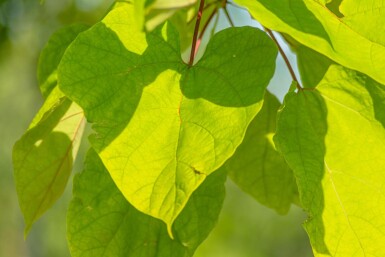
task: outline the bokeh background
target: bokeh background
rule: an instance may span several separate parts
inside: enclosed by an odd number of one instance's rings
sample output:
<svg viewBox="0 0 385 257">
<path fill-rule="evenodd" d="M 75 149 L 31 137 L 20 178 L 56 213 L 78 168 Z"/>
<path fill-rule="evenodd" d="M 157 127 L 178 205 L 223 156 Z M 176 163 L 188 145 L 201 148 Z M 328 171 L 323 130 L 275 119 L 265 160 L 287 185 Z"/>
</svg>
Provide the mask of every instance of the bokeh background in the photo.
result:
<svg viewBox="0 0 385 257">
<path fill-rule="evenodd" d="M 101 19 L 113 0 L 45 0 L 44 4 L 36 0 L 0 0 L 0 257 L 69 257 L 65 231 L 66 211 L 71 197 L 72 183 L 70 182 L 63 196 L 34 226 L 26 240 L 23 234 L 24 224 L 19 208 L 13 179 L 12 162 L 12 148 L 14 143 L 24 132 L 43 101 L 38 89 L 36 74 L 36 69 L 39 53 L 53 31 L 65 25 L 77 22 L 92 24 Z M 209 237 L 199 248 L 195 256 L 201 257 L 312 257 L 308 239 L 301 225 L 307 216 L 299 207 L 293 205 L 288 215 L 282 216 L 263 206 L 237 188 L 232 182 L 227 181 L 227 194 L 223 209 L 216 228 Z M 282 100 L 290 85 L 291 79 L 283 60 L 279 56 L 275 75 L 268 88 Z M 258 26 L 243 9 L 229 6 L 230 14 L 236 26 L 250 25 Z M 81 171 L 84 154 L 88 146 L 86 138 L 82 143 L 73 173 Z M 221 12 L 217 29 L 222 29 L 230 25 Z M 295 57 L 286 46 L 283 46 L 292 64 L 296 66 Z"/>
</svg>

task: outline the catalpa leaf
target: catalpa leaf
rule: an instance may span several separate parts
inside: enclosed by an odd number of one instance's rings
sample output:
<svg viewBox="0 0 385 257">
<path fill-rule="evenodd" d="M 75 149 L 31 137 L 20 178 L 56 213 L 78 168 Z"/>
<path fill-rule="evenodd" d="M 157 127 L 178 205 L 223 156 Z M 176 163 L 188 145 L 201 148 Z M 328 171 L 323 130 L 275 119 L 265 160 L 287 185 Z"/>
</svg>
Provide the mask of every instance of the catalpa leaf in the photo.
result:
<svg viewBox="0 0 385 257">
<path fill-rule="evenodd" d="M 234 155 L 226 162 L 225 167 L 229 170 L 229 174 L 232 180 L 243 190 L 248 193 L 261 203 L 271 208 L 275 209 L 278 213 L 283 214 L 287 213 L 292 202 L 298 202 L 298 193 L 296 183 L 292 172 L 284 160 L 276 150 L 272 140 L 276 127 L 276 114 L 281 104 L 276 97 L 268 92 L 265 93 L 264 104 L 261 110 L 248 127 L 243 141 L 236 151 Z"/>
<path fill-rule="evenodd" d="M 261 107 L 265 89 L 274 72 L 277 51 L 273 42 L 261 31 L 252 27 L 231 28 L 216 34 L 212 39 L 202 59 L 191 67 L 182 61 L 179 48 L 178 33 L 167 23 L 150 33 L 143 33 L 135 24 L 132 5 L 126 4 L 111 11 L 104 20 L 80 35 L 67 50 L 59 67 L 59 77 L 60 87 L 70 99 L 79 104 L 85 111 L 87 119 L 94 124 L 95 135 L 91 139 L 91 143 L 98 153 L 117 186 L 126 198 L 134 207 L 143 212 L 166 222 L 170 232 L 172 223 L 184 207 L 192 193 L 204 180 L 210 174 L 221 166 L 233 153 L 242 140 L 247 127 Z"/>
<path fill-rule="evenodd" d="M 82 111 L 79 106 L 73 103 L 64 96 L 56 86 L 48 97 L 40 112 L 44 115 L 38 114 L 39 119 L 35 119 L 32 125 L 22 137 L 15 144 L 13 151 L 14 174 L 20 207 L 24 216 L 25 224 L 25 234 L 27 234 L 33 224 L 46 210 L 50 208 L 61 195 L 64 190 L 72 170 L 72 166 L 77 152 L 84 125 L 84 116 Z"/>
<path fill-rule="evenodd" d="M 79 33 L 87 29 L 89 27 L 85 25 L 76 24 L 60 29 L 54 33 L 53 33 L 40 55 L 37 73 L 40 89 L 45 99 L 57 84 L 57 74 L 56 70 L 59 63 L 64 53 L 68 46 L 76 37 Z"/>
<path fill-rule="evenodd" d="M 385 85 L 385 77 L 384 73 L 385 67 L 385 25 L 384 4 L 382 0 L 359 1 L 343 1 L 339 8 L 345 17 L 339 17 L 324 5 L 326 1 L 304 0 L 235 0 L 239 5 L 247 7 L 251 14 L 260 22 L 265 26 L 276 31 L 287 33 L 302 44 L 319 52 L 339 63 L 349 68 L 360 71 L 370 76 L 379 82 Z"/>
<path fill-rule="evenodd" d="M 169 237 L 164 223 L 135 209 L 124 197 L 114 183 L 97 154 L 94 150 L 90 150 L 87 155 L 84 171 L 75 177 L 74 186 L 74 197 L 70 205 L 67 218 L 68 225 L 67 230 L 70 248 L 72 256 L 93 257 L 111 256 L 118 257 L 149 257 L 162 256 L 179 257 L 192 256 L 198 245 L 205 239 L 216 223 L 224 198 L 225 193 L 224 182 L 227 175 L 222 171 L 218 171 L 208 177 L 192 195 L 185 208 L 175 222 L 173 227 L 174 241 Z"/>
<path fill-rule="evenodd" d="M 309 218 L 305 225 L 315 256 L 377 256 L 385 256 L 383 244 L 385 240 L 385 196 L 384 192 L 385 152 L 385 91 L 382 85 L 359 73 L 335 64 L 331 64 L 315 90 L 302 90 L 297 93 L 289 93 L 285 99 L 285 105 L 279 116 L 275 140 L 278 148 L 283 154 L 293 171 L 297 181 L 302 206 L 309 213 Z"/>
</svg>

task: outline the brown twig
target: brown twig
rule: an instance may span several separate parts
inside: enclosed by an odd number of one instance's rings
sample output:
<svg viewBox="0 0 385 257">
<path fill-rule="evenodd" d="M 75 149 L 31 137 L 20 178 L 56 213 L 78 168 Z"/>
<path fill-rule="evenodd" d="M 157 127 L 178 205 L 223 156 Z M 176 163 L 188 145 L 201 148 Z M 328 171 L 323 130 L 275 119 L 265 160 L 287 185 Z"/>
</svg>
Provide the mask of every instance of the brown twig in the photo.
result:
<svg viewBox="0 0 385 257">
<path fill-rule="evenodd" d="M 188 65 L 191 66 L 193 65 L 196 51 L 197 39 L 198 39 L 199 27 L 203 11 L 204 5 L 205 0 L 200 0 L 199 10 L 198 10 L 194 32 L 192 44 L 190 55 L 190 57 Z"/>
<path fill-rule="evenodd" d="M 291 76 L 293 80 L 294 81 L 296 82 L 296 86 L 298 90 L 302 90 L 303 89 L 300 84 L 289 61 L 285 53 L 281 47 L 279 43 L 271 30 L 265 27 L 263 27 L 264 29 L 269 35 L 275 43 L 277 46 L 280 53 L 283 58 Z"/>
</svg>

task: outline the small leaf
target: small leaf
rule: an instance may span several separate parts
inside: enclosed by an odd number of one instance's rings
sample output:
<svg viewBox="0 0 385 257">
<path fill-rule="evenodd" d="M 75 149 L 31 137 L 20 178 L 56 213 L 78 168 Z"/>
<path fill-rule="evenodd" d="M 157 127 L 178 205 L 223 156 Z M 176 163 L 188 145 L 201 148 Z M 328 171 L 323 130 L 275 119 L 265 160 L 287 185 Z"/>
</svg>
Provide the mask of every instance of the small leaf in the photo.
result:
<svg viewBox="0 0 385 257">
<path fill-rule="evenodd" d="M 305 227 L 309 235 L 315 256 L 385 256 L 385 249 L 382 245 L 385 241 L 385 196 L 384 192 L 385 152 L 385 91 L 382 85 L 359 73 L 335 64 L 331 64 L 322 80 L 314 90 L 304 90 L 286 95 L 284 107 L 279 116 L 275 140 L 277 147 L 282 153 L 293 171 L 297 181 L 302 206 L 310 215 Z"/>
<path fill-rule="evenodd" d="M 67 231 L 71 253 L 72 257 L 98 257 L 106 256 L 123 257 L 127 256 L 134 257 L 143 257 L 162 256 L 179 257 L 192 256 L 197 247 L 208 235 L 216 223 L 224 198 L 225 193 L 224 182 L 227 175 L 222 171 L 218 171 L 209 176 L 192 195 L 185 208 L 175 222 L 173 228 L 175 240 L 169 238 L 165 224 L 158 220 L 142 213 L 129 204 L 114 183 L 95 151 L 91 150 L 87 154 L 84 171 L 76 176 L 74 182 L 74 197 L 69 207 L 67 220 L 68 224 Z"/>
<path fill-rule="evenodd" d="M 85 111 L 87 119 L 94 123 L 93 129 L 97 132 L 91 139 L 91 144 L 98 153 L 116 184 L 126 198 L 134 207 L 143 212 L 166 222 L 170 232 L 172 223 L 184 207 L 192 193 L 204 180 L 206 176 L 219 168 L 233 153 L 242 140 L 247 127 L 261 107 L 265 89 L 274 72 L 277 50 L 273 42 L 261 31 L 252 27 L 231 28 L 216 34 L 207 47 L 205 55 L 194 66 L 190 67 L 182 61 L 179 48 L 178 35 L 171 25 L 167 23 L 148 34 L 138 29 L 132 14 L 134 10 L 131 4 L 126 4 L 108 13 L 104 20 L 80 35 L 67 50 L 59 67 L 59 77 L 60 87 L 69 98 L 79 104 Z"/>
<path fill-rule="evenodd" d="M 313 50 L 302 45 L 299 45 L 296 49 L 298 68 L 300 72 L 302 84 L 305 88 L 313 88 L 317 86 L 323 78 L 329 67 L 334 62 L 322 55 L 318 53 Z"/>
<path fill-rule="evenodd" d="M 64 190 L 71 172 L 74 159 L 75 158 L 84 126 L 84 116 L 82 110 L 78 106 L 67 99 L 56 86 L 48 97 L 46 102 L 41 109 L 46 111 L 27 131 L 20 140 L 15 143 L 13 153 L 14 173 L 19 202 L 26 223 L 25 234 L 27 234 L 34 222 L 48 209 L 53 205 L 56 200 L 60 197 Z"/>
<path fill-rule="evenodd" d="M 251 195 L 262 204 L 274 209 L 281 214 L 287 213 L 292 202 L 297 202 L 298 194 L 296 183 L 292 172 L 287 165 L 285 161 L 275 149 L 270 137 L 275 133 L 276 123 L 276 114 L 280 106 L 279 101 L 270 93 L 266 91 L 263 108 L 254 119 L 249 126 L 243 141 L 234 154 L 225 164 L 229 171 L 229 175 L 234 182 L 243 190 Z"/>
<path fill-rule="evenodd" d="M 339 9 L 342 13 L 343 17 L 339 17 L 325 6 L 326 1 L 304 0 L 292 0 L 288 1 L 276 0 L 235 0 L 236 3 L 242 6 L 247 7 L 251 14 L 262 24 L 270 29 L 288 34 L 302 44 L 314 50 L 347 67 L 364 73 L 381 83 L 385 85 L 385 77 L 384 73 L 385 67 L 385 20 L 383 0 L 358 1 L 348 0 L 342 1 Z M 333 4 L 340 4 L 335 0 Z"/>
<path fill-rule="evenodd" d="M 62 28 L 55 32 L 50 38 L 40 55 L 38 67 L 38 79 L 41 91 L 45 99 L 56 85 L 57 79 L 57 75 L 56 70 L 59 63 L 64 53 L 68 46 L 77 36 L 81 32 L 85 31 L 89 27 L 85 25 L 76 24 Z"/>
</svg>

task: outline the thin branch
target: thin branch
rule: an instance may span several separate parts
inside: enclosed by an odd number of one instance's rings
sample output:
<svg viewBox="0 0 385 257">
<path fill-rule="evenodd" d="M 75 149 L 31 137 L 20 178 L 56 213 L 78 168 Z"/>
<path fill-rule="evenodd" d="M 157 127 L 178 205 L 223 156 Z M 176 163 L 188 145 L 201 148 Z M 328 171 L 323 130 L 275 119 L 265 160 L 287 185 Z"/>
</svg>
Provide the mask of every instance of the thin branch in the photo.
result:
<svg viewBox="0 0 385 257">
<path fill-rule="evenodd" d="M 279 43 L 271 30 L 265 27 L 263 27 L 264 29 L 269 35 L 275 43 L 277 46 L 280 53 L 283 58 L 291 76 L 294 82 L 295 80 L 296 84 L 298 90 L 302 90 L 303 89 L 299 83 L 299 82 L 289 61 L 285 53 L 281 47 Z"/>
<path fill-rule="evenodd" d="M 227 6 L 224 6 L 223 9 L 226 16 L 232 28 L 233 26 L 234 28 L 234 22 L 233 22 L 231 17 L 228 11 Z M 227 0 L 226 3 L 227 5 Z"/>
<path fill-rule="evenodd" d="M 211 38 L 215 33 L 215 31 L 217 27 L 219 19 L 219 15 L 220 14 L 216 15 L 216 17 L 211 31 L 210 36 Z"/>
<path fill-rule="evenodd" d="M 201 40 L 202 39 L 205 32 L 208 26 L 213 18 L 217 12 L 218 10 L 216 7 L 210 15 L 207 21 L 203 27 L 198 38 L 198 40 Z"/>
<path fill-rule="evenodd" d="M 205 0 L 200 0 L 199 10 L 198 10 L 196 22 L 194 32 L 192 46 L 191 48 L 190 57 L 188 65 L 191 66 L 193 65 L 195 56 L 197 40 L 199 31 L 199 27 L 203 11 L 204 5 Z"/>
</svg>

